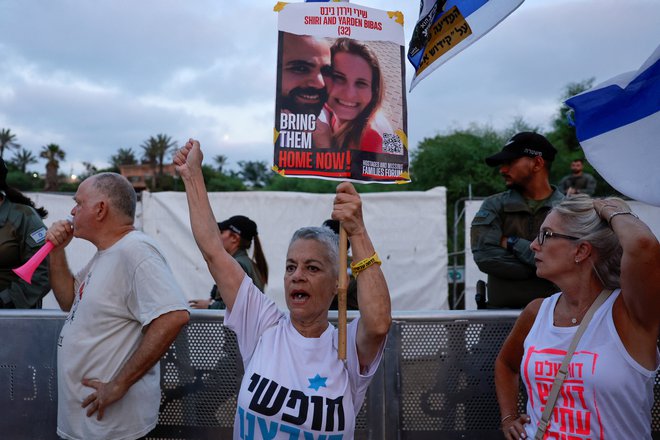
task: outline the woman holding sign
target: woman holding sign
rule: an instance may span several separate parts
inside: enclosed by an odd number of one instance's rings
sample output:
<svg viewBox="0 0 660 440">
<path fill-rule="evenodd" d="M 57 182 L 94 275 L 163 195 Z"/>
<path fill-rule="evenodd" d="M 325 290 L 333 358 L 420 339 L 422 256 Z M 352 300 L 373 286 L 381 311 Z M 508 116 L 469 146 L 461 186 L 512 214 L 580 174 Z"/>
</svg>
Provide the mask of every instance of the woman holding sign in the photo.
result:
<svg viewBox="0 0 660 440">
<path fill-rule="evenodd" d="M 236 439 L 251 433 L 255 439 L 289 439 L 294 433 L 297 438 L 315 438 L 336 435 L 352 438 L 355 425 L 355 417 L 361 406 L 368 386 L 379 364 L 391 320 L 389 292 L 374 249 L 363 222 L 360 197 L 350 183 L 343 183 L 338 186 L 331 218 L 341 221 L 350 241 L 357 267 L 358 291 L 361 316 L 348 326 L 347 363 L 337 360 L 337 330 L 329 324 L 327 311 L 337 290 L 338 256 L 336 234 L 327 228 L 310 227 L 297 230 L 288 247 L 284 282 L 285 298 L 289 313 L 278 310 L 274 302 L 257 289 L 238 264 L 225 250 L 215 231 L 216 225 L 204 183 L 201 166 L 203 156 L 198 142 L 191 139 L 177 154 L 174 161 L 185 185 L 193 234 L 227 307 L 225 324 L 236 333 L 246 372 L 239 393 L 234 428 Z"/>
<path fill-rule="evenodd" d="M 383 132 L 393 132 L 379 111 L 384 95 L 384 83 L 381 69 L 377 56 L 367 45 L 349 38 L 338 38 L 331 47 L 331 73 L 327 79 L 328 99 L 320 118 L 315 139 L 316 145 L 321 146 L 329 145 L 341 149 L 355 149 L 379 153 L 383 152 Z M 319 137 L 330 132 L 330 138 L 323 140 Z"/>
</svg>

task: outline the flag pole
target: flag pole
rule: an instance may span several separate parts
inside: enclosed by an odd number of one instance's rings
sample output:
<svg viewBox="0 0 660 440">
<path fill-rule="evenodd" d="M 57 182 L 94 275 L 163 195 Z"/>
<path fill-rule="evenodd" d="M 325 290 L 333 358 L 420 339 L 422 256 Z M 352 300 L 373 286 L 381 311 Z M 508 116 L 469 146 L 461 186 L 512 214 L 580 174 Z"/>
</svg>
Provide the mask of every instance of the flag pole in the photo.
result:
<svg viewBox="0 0 660 440">
<path fill-rule="evenodd" d="M 339 262 L 338 285 L 338 359 L 342 360 L 346 360 L 347 334 L 347 286 L 348 282 L 347 271 L 347 261 L 348 257 L 347 246 L 347 233 L 340 223 L 339 234 Z"/>
</svg>

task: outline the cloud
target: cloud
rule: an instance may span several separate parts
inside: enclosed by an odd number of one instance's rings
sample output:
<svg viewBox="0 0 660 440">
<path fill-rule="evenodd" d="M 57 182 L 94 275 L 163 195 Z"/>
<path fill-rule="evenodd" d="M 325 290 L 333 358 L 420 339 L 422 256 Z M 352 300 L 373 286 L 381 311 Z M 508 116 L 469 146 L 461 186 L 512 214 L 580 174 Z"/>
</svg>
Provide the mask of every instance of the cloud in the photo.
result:
<svg viewBox="0 0 660 440">
<path fill-rule="evenodd" d="M 462 122 L 465 127 L 472 121 L 486 123 L 498 128 L 506 128 L 516 116 L 521 115 L 532 125 L 548 128 L 561 103 L 561 99 L 567 85 L 594 77 L 598 82 L 618 73 L 638 68 L 660 41 L 660 30 L 657 26 L 657 18 L 660 14 L 660 3 L 652 1 L 630 1 L 623 9 L 618 1 L 560 1 L 527 2 L 491 32 L 444 65 L 421 83 L 409 96 L 409 113 L 411 140 L 425 136 L 434 125 L 437 131 L 454 125 L 454 121 Z M 434 107 L 435 111 L 423 111 Z"/>
<path fill-rule="evenodd" d="M 241 160 L 271 160 L 276 71 L 277 15 L 273 10 L 274 1 L 224 2 L 209 0 L 186 2 L 175 0 L 115 0 L 39 2 L 4 0 L 0 23 L 4 35 L 0 44 L 0 128 L 11 128 L 22 145 L 38 155 L 41 146 L 57 142 L 68 155 L 61 169 L 81 173 L 83 161 L 104 168 L 119 148 L 132 148 L 137 154 L 146 138 L 163 132 L 182 144 L 190 135 L 201 139 L 209 157 L 224 153 L 232 165 Z M 495 29 L 432 74 L 408 95 L 409 138 L 412 148 L 425 137 L 456 127 L 466 127 L 475 122 L 505 129 L 520 115 L 530 124 L 548 128 L 567 84 L 594 77 L 599 81 L 639 66 L 660 41 L 657 19 L 660 14 L 660 3 L 655 0 L 633 0 L 623 3 L 612 0 L 529 0 Z M 418 1 L 371 0 L 369 7 L 404 11 L 408 39 L 418 14 Z M 407 83 L 413 74 L 407 66 Z"/>
</svg>

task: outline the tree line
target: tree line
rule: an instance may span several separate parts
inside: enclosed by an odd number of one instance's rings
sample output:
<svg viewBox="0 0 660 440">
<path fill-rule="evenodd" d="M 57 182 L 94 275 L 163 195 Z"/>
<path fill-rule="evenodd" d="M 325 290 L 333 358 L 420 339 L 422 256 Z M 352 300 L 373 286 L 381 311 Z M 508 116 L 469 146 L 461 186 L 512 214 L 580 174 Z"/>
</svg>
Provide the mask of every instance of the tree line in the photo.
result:
<svg viewBox="0 0 660 440">
<path fill-rule="evenodd" d="M 7 179 L 9 185 L 24 191 L 51 191 L 74 192 L 81 181 L 88 176 L 105 171 L 119 172 L 122 165 L 148 165 L 152 170 L 148 188 L 152 191 L 175 190 L 179 189 L 174 177 L 164 172 L 164 166 L 171 162 L 172 155 L 178 147 L 177 142 L 164 133 L 151 136 L 140 145 L 137 151 L 132 148 L 121 148 L 109 158 L 110 167 L 101 170 L 89 162 L 83 162 L 86 171 L 74 182 L 70 177 L 60 172 L 60 164 L 66 157 L 66 152 L 58 144 L 52 143 L 42 146 L 38 156 L 18 143 L 18 135 L 8 128 L 1 128 L 0 133 L 0 156 L 8 166 L 9 172 Z M 227 156 L 217 155 L 212 159 L 215 166 L 205 165 L 204 174 L 210 189 L 214 191 L 230 190 L 235 191 L 263 188 L 269 184 L 270 171 L 265 161 L 238 161 L 239 171 L 227 171 Z M 45 172 L 44 177 L 28 169 L 32 165 L 38 163 L 38 158 L 46 159 Z M 13 152 L 13 156 L 5 159 L 5 153 Z"/>
<path fill-rule="evenodd" d="M 525 122 L 522 117 L 515 119 L 505 130 L 496 130 L 488 126 L 472 124 L 466 128 L 452 129 L 443 134 L 423 139 L 417 146 L 409 151 L 412 182 L 406 185 L 357 185 L 360 192 L 427 190 L 437 186 L 447 187 L 447 212 L 453 214 L 453 205 L 463 197 L 484 197 L 503 190 L 504 185 L 496 170 L 484 164 L 484 158 L 500 150 L 509 137 L 519 131 L 537 131 L 545 135 L 558 150 L 551 176 L 552 182 L 556 183 L 570 171 L 570 161 L 585 157 L 576 138 L 574 128 L 569 123 L 569 108 L 562 103 L 565 99 L 591 87 L 594 79 L 568 84 L 561 98 L 561 103 L 552 121 L 550 130 L 546 132 Z M 137 151 L 132 148 L 120 148 L 109 158 L 110 168 L 98 169 L 90 163 L 84 162 L 85 170 L 78 182 L 72 182 L 59 172 L 60 162 L 65 159 L 66 153 L 59 145 L 52 143 L 41 147 L 38 157 L 46 159 L 45 178 L 36 177 L 27 168 L 37 162 L 37 156 L 17 143 L 17 135 L 9 129 L 0 129 L 0 157 L 11 150 L 14 154 L 7 162 L 10 169 L 7 183 L 22 190 L 75 191 L 80 180 L 101 171 L 119 171 L 122 165 L 149 165 L 152 169 L 152 179 L 147 183 L 150 191 L 184 190 L 175 177 L 164 172 L 164 166 L 170 163 L 179 144 L 165 133 L 151 136 L 140 145 Z M 238 161 L 238 171 L 227 170 L 227 156 L 220 154 L 202 168 L 209 191 L 237 191 L 250 190 L 295 191 L 317 193 L 330 193 L 335 191 L 336 182 L 313 179 L 285 178 L 271 171 L 270 166 L 266 161 Z M 598 182 L 597 195 L 616 194 L 612 187 L 604 181 L 586 161 L 584 170 L 594 175 Z"/>
</svg>

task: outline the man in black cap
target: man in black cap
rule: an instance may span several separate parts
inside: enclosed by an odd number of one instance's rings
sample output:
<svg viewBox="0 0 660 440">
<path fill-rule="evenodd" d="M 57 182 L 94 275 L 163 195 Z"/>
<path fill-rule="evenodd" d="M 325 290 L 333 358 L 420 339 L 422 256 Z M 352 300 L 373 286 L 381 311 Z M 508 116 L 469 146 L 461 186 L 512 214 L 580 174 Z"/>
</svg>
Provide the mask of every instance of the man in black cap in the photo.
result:
<svg viewBox="0 0 660 440">
<path fill-rule="evenodd" d="M 508 189 L 504 192 L 493 195 L 484 200 L 471 225 L 471 247 L 475 262 L 481 271 L 488 274 L 487 295 L 489 308 L 522 308 L 533 299 L 548 296 L 557 290 L 549 281 L 537 277 L 533 251 L 529 245 L 537 236 L 541 225 L 554 203 L 564 197 L 560 191 L 549 183 L 549 171 L 557 151 L 543 135 L 531 132 L 522 132 L 513 136 L 499 153 L 485 159 L 489 166 L 498 167 Z"/>
</svg>

